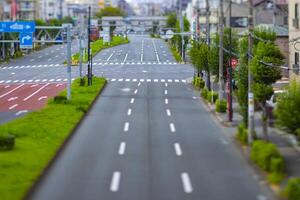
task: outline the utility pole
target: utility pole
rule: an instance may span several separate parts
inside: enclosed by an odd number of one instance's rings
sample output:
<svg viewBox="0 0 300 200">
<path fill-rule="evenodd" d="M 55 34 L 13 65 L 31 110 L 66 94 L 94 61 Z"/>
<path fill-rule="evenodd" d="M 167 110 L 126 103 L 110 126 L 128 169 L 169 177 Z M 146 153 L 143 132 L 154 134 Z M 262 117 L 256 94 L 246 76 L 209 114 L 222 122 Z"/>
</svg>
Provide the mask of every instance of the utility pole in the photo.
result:
<svg viewBox="0 0 300 200">
<path fill-rule="evenodd" d="M 232 7 L 232 2 L 233 1 L 229 0 L 229 59 L 228 76 L 228 121 L 231 122 L 232 122 L 233 115 L 233 111 L 232 106 L 233 106 L 232 101 L 232 66 L 232 29 L 231 25 Z"/>
<path fill-rule="evenodd" d="M 72 43 L 71 38 L 71 28 L 69 24 L 67 27 L 67 66 L 68 64 L 67 69 L 68 78 L 67 89 L 67 99 L 70 100 L 71 98 L 71 41 Z"/>
<path fill-rule="evenodd" d="M 220 99 L 224 99 L 224 81 L 223 72 L 224 68 L 223 64 L 224 60 L 223 43 L 224 38 L 224 17 L 223 4 L 223 0 L 220 0 L 220 9 L 219 26 L 219 97 Z"/>
<path fill-rule="evenodd" d="M 91 86 L 92 85 L 92 81 L 91 66 L 91 49 L 90 42 L 91 44 L 90 37 L 90 33 L 91 29 L 90 31 L 91 23 L 91 6 L 89 6 L 88 9 L 88 35 L 87 34 L 88 40 L 88 75 L 87 73 L 88 79 L 88 86 Z"/>
<path fill-rule="evenodd" d="M 196 34 L 197 42 L 200 42 L 200 25 L 199 21 L 200 13 L 200 9 L 199 0 L 197 0 L 197 7 L 196 22 Z"/>
<path fill-rule="evenodd" d="M 185 43 L 184 45 L 185 40 L 184 42 L 184 37 L 182 33 L 184 32 L 184 23 L 182 13 L 182 0 L 179 0 L 179 20 L 180 24 L 181 40 L 181 52 L 182 62 L 185 62 L 184 56 L 185 56 L 184 47 Z"/>
<path fill-rule="evenodd" d="M 209 21 L 210 13 L 209 0 L 206 0 L 206 42 L 208 46 L 208 49 L 210 49 L 210 26 Z M 207 70 L 207 74 L 206 85 L 209 91 L 210 90 L 211 90 L 210 73 L 208 62 L 206 64 Z"/>
<path fill-rule="evenodd" d="M 248 22 L 248 141 L 249 145 L 251 145 L 254 137 L 254 95 L 252 90 L 252 86 L 253 78 L 252 73 L 250 67 L 251 60 L 252 55 L 253 41 L 252 35 L 254 27 L 253 20 L 253 5 L 252 0 L 248 0 L 249 11 Z"/>
</svg>

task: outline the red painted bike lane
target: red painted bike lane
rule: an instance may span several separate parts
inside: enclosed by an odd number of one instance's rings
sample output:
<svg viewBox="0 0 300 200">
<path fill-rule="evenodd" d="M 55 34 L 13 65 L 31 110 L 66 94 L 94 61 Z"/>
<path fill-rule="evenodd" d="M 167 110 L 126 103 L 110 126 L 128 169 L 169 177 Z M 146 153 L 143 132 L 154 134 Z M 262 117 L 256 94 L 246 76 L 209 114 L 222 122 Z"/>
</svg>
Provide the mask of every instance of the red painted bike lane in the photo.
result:
<svg viewBox="0 0 300 200">
<path fill-rule="evenodd" d="M 55 96 L 64 89 L 66 85 L 58 83 L 44 83 L 42 84 L 18 84 L 8 85 L 0 85 L 0 112 L 11 111 L 32 110 L 36 110 L 44 107 L 48 100 L 50 98 Z"/>
</svg>

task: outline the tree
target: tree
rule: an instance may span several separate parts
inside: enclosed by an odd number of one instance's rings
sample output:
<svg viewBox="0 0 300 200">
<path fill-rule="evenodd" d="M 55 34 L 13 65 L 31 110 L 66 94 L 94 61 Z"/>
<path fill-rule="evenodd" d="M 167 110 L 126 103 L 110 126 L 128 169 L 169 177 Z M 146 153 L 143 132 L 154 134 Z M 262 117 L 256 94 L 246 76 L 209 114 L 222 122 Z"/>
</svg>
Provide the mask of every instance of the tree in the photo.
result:
<svg viewBox="0 0 300 200">
<path fill-rule="evenodd" d="M 253 75 L 254 81 L 253 87 L 254 97 L 257 104 L 261 107 L 262 111 L 262 115 L 263 133 L 267 139 L 267 114 L 266 101 L 271 97 L 273 93 L 273 89 L 272 84 L 276 82 L 277 80 L 281 78 L 281 70 L 279 67 L 275 67 L 269 66 L 261 62 L 262 61 L 266 63 L 271 63 L 275 66 L 279 66 L 279 65 L 283 64 L 284 57 L 277 46 L 274 44 L 274 40 L 267 42 L 261 42 L 263 41 L 258 42 L 258 43 L 254 49 L 254 56 L 250 64 L 250 68 Z"/>
<path fill-rule="evenodd" d="M 210 70 L 212 74 L 217 76 L 218 79 L 219 77 L 219 42 L 220 38 L 218 34 L 215 34 L 212 39 L 212 44 L 209 57 L 210 57 L 209 62 Z M 227 50 L 227 51 L 225 51 L 224 50 L 223 73 L 224 80 L 226 83 L 227 68 L 229 67 L 230 57 L 229 53 L 227 52 L 230 48 L 230 28 L 226 27 L 224 30 L 223 44 L 223 48 Z M 238 36 L 236 32 L 237 31 L 232 30 L 231 45 L 232 53 L 231 57 L 235 58 L 237 57 L 233 55 L 238 52 Z"/>
<path fill-rule="evenodd" d="M 288 90 L 284 93 L 278 98 L 277 99 L 277 103 L 275 111 L 276 119 L 276 123 L 280 126 L 287 129 L 290 132 L 295 135 L 300 139 L 300 86 L 300 82 L 297 82 L 294 78 L 291 82 L 287 89 Z"/>
<path fill-rule="evenodd" d="M 197 72 L 197 76 L 199 77 L 202 70 L 206 71 L 206 72 L 208 71 L 206 63 L 208 62 L 209 54 L 209 49 L 206 43 L 202 42 L 199 44 L 195 42 L 193 44 L 192 50 L 191 48 L 190 55 L 191 61 L 194 67 Z"/>
<path fill-rule="evenodd" d="M 98 18 L 102 18 L 104 16 L 125 16 L 125 13 L 120 9 L 116 7 L 104 7 L 106 8 L 102 9 L 97 13 L 96 12 L 96 17 Z"/>
<path fill-rule="evenodd" d="M 176 13 L 172 13 L 168 15 L 166 25 L 167 23 L 167 28 L 175 28 L 176 27 L 177 19 L 177 14 Z"/>
<path fill-rule="evenodd" d="M 245 123 L 247 123 L 248 98 L 247 94 L 248 88 L 248 67 L 250 67 L 251 73 L 252 71 L 254 81 L 253 88 L 255 102 L 259 105 L 262 110 L 262 114 L 263 132 L 267 139 L 267 123 L 266 104 L 266 100 L 270 98 L 273 92 L 272 84 L 281 78 L 280 71 L 280 67 L 274 67 L 283 64 L 283 60 L 284 58 L 278 47 L 276 46 L 274 42 L 276 38 L 276 34 L 272 31 L 268 29 L 262 28 L 256 28 L 253 33 L 256 37 L 254 39 L 253 52 L 253 56 L 251 61 L 250 66 L 248 66 L 248 54 L 247 56 L 248 41 L 246 37 L 242 38 L 239 43 L 239 66 L 235 75 L 237 82 L 238 89 L 237 93 L 238 99 L 243 117 Z M 271 63 L 271 66 L 266 64 Z"/>
</svg>

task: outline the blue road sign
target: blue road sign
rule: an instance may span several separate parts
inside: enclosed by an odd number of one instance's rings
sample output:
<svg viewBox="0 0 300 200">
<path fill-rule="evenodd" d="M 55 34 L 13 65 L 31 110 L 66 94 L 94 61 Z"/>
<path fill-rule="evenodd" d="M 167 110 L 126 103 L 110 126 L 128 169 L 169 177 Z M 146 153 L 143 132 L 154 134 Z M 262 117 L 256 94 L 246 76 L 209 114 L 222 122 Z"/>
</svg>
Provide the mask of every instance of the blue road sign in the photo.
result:
<svg viewBox="0 0 300 200">
<path fill-rule="evenodd" d="M 0 32 L 28 32 L 32 33 L 35 32 L 35 22 L 25 22 L 18 21 L 14 22 L 0 22 Z"/>
<path fill-rule="evenodd" d="M 20 48 L 23 49 L 32 49 L 33 47 L 33 33 L 27 33 L 21 32 L 20 35 Z"/>
</svg>

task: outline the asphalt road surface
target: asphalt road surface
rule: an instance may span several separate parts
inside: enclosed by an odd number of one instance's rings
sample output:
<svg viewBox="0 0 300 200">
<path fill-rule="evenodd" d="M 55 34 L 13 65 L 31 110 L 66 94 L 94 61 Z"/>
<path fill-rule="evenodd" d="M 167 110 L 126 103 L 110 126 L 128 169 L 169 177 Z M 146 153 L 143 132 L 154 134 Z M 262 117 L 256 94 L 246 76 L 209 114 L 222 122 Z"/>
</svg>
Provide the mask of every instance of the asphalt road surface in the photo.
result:
<svg viewBox="0 0 300 200">
<path fill-rule="evenodd" d="M 225 134 L 225 130 L 216 123 L 194 93 L 186 80 L 194 75 L 191 66 L 178 64 L 171 55 L 166 45 L 162 40 L 150 38 L 146 36 L 135 36 L 130 38 L 131 43 L 103 51 L 94 58 L 94 74 L 108 76 L 109 82 L 103 93 L 89 114 L 34 192 L 30 199 L 38 200 L 169 200 L 264 200 L 272 198 L 247 163 L 236 150 L 231 141 Z M 39 76 L 44 69 L 48 80 L 59 75 L 63 76 L 63 71 L 60 67 L 29 68 Z"/>
</svg>

